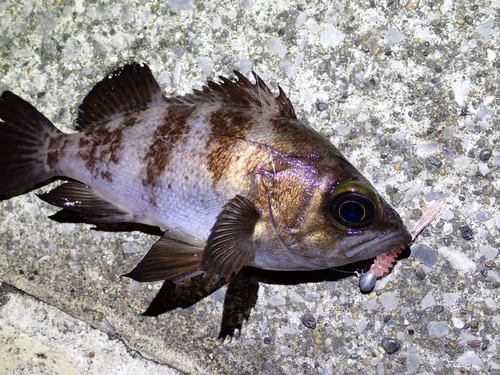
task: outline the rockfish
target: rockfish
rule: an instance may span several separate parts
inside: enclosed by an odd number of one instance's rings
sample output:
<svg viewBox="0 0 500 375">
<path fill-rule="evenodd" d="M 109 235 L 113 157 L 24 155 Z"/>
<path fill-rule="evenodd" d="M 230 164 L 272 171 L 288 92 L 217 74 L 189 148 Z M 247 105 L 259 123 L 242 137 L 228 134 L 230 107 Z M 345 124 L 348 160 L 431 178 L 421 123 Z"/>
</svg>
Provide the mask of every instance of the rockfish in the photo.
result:
<svg viewBox="0 0 500 375">
<path fill-rule="evenodd" d="M 0 101 L 0 196 L 11 197 L 57 178 L 67 179 L 65 183 L 39 196 L 44 201 L 67 210 L 77 211 L 93 223 L 132 222 L 159 227 L 164 233 L 138 265 L 127 275 L 139 281 L 171 280 L 177 282 L 202 274 L 215 280 L 228 279 L 245 266 L 281 271 L 326 269 L 368 259 L 410 242 L 411 237 L 397 213 L 330 141 L 297 119 L 292 104 L 281 89 L 277 98 L 255 72 L 255 85 L 235 70 L 236 81 L 221 77 L 221 83 L 209 82 L 203 89 L 181 97 L 166 98 L 146 65 L 131 63 L 107 76 L 90 91 L 78 110 L 77 133 L 65 134 L 29 103 L 9 91 L 2 93 Z"/>
</svg>

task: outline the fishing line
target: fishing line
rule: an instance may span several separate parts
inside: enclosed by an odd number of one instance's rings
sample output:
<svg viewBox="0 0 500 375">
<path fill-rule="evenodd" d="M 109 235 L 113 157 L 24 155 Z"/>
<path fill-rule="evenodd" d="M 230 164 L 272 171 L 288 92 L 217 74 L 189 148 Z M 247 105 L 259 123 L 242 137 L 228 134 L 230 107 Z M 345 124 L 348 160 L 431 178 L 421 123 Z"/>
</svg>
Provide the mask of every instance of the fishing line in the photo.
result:
<svg viewBox="0 0 500 375">
<path fill-rule="evenodd" d="M 343 270 L 336 268 L 332 267 L 328 267 L 328 269 L 330 269 L 336 272 L 352 275 L 354 274 L 355 275 L 359 277 L 359 276 L 363 274 L 364 271 L 361 269 L 360 268 L 355 270 L 356 271 L 349 271 Z"/>
</svg>

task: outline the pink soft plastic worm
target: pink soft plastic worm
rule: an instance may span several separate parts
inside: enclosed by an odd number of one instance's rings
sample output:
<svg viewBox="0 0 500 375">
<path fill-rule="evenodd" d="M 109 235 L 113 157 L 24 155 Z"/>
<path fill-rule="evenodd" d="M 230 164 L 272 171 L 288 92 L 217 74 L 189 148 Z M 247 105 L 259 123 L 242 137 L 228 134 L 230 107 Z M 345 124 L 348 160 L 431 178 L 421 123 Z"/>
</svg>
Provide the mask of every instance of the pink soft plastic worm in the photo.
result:
<svg viewBox="0 0 500 375">
<path fill-rule="evenodd" d="M 377 256 L 369 271 L 362 274 L 359 280 L 359 286 L 362 291 L 370 291 L 375 286 L 377 278 L 382 277 L 389 273 L 398 256 L 406 246 L 405 244 Z M 413 243 L 418 236 L 434 219 L 440 211 L 446 201 L 446 197 L 443 197 L 431 206 L 425 213 L 410 232 L 412 238 L 411 243 Z"/>
<path fill-rule="evenodd" d="M 407 245 L 404 245 L 377 256 L 374 262 L 370 268 L 370 271 L 378 278 L 388 274 L 390 269 L 395 262 L 398 256 Z"/>
</svg>

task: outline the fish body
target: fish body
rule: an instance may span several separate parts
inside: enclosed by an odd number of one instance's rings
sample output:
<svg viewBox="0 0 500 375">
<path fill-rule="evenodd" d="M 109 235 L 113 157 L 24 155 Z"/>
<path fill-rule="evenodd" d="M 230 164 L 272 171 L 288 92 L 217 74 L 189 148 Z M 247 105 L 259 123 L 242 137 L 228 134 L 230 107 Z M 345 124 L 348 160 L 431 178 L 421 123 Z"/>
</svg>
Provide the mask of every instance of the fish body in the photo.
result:
<svg viewBox="0 0 500 375">
<path fill-rule="evenodd" d="M 165 98 L 147 66 L 133 63 L 117 70 L 95 86 L 80 106 L 77 122 L 79 133 L 64 134 L 26 101 L 9 92 L 3 92 L 0 101 L 0 176 L 0 195 L 10 196 L 56 177 L 70 178 L 68 182 L 40 196 L 44 201 L 65 209 L 77 211 L 93 222 L 136 222 L 161 228 L 165 233 L 129 276 L 140 281 L 167 280 L 180 281 L 203 273 L 216 279 L 229 278 L 247 265 L 270 270 L 316 270 L 339 266 L 370 258 L 410 242 L 411 238 L 398 215 L 367 181 L 325 137 L 298 121 L 291 103 L 282 91 L 276 97 L 255 73 L 256 85 L 237 72 L 237 82 L 221 77 L 222 83 L 211 82 L 200 91 L 177 98 Z"/>
</svg>

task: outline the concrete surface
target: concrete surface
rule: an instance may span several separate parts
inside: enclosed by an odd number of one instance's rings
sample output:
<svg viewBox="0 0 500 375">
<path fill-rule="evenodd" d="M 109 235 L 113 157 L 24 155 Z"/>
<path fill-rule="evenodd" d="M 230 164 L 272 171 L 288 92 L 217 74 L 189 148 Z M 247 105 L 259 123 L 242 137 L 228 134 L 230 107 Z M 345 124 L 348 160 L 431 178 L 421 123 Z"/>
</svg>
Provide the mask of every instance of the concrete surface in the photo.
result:
<svg viewBox="0 0 500 375">
<path fill-rule="evenodd" d="M 0 279 L 2 283 L 0 314 L 0 373 L 17 374 L 147 374 L 255 374 L 475 374 L 500 374 L 499 261 L 499 138 L 500 0 L 388 1 L 260 1 L 246 0 L 242 2 L 173 0 L 158 3 L 141 0 L 119 3 L 59 0 L 52 2 L 0 2 L 0 90 L 9 89 L 28 100 L 63 130 L 73 129 L 77 105 L 100 78 L 128 60 L 148 63 L 168 96 L 185 93 L 220 75 L 230 75 L 235 68 L 246 74 L 253 68 L 276 90 L 279 83 L 292 100 L 299 118 L 327 135 L 393 204 L 410 228 L 434 199 L 448 194 L 448 205 L 419 239 L 414 255 L 397 263 L 394 271 L 369 295 L 360 294 L 355 276 L 340 281 L 283 286 L 260 284 L 258 303 L 239 336 L 221 343 L 217 339 L 222 311 L 221 292 L 191 307 L 152 318 L 140 316 L 162 284 L 140 284 L 118 276 L 132 269 L 154 242 L 154 237 L 140 232 L 101 232 L 86 224 L 58 223 L 47 218 L 58 210 L 44 203 L 32 193 L 0 203 Z M 304 326 L 300 320 L 307 312 L 319 323 L 314 330 Z M 392 343 L 384 338 L 401 347 L 393 354 L 388 354 Z"/>
</svg>

